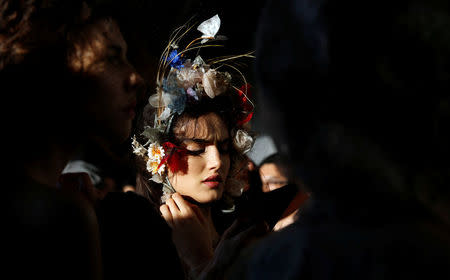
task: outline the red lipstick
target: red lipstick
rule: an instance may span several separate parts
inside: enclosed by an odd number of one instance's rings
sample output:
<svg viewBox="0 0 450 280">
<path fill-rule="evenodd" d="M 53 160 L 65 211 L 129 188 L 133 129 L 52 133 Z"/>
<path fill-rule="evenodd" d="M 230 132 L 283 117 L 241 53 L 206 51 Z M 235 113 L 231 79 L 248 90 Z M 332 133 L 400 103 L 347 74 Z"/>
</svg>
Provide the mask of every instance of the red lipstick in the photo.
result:
<svg viewBox="0 0 450 280">
<path fill-rule="evenodd" d="M 204 184 L 211 188 L 217 188 L 223 180 L 222 179 L 219 174 L 216 174 L 209 177 L 202 181 Z"/>
<path fill-rule="evenodd" d="M 137 105 L 136 101 L 132 101 L 129 105 L 125 107 L 123 111 L 125 112 L 128 118 L 133 119 L 134 119 L 136 112 L 135 114 L 136 105 Z"/>
</svg>

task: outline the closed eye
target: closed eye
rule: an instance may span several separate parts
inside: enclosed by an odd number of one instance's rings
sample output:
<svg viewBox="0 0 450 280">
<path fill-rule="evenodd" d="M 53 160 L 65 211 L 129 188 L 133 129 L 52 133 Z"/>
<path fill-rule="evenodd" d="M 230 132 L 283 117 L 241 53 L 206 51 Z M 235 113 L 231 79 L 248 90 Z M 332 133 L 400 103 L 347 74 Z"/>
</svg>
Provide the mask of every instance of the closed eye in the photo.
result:
<svg viewBox="0 0 450 280">
<path fill-rule="evenodd" d="M 184 141 L 186 149 L 186 153 L 189 155 L 198 156 L 202 154 L 206 151 L 206 146 L 211 145 L 212 143 L 206 140 L 202 139 L 185 139 Z M 229 154 L 230 141 L 228 138 L 224 140 L 217 143 L 216 146 L 218 150 L 221 154 Z"/>
<path fill-rule="evenodd" d="M 205 148 L 201 148 L 203 149 L 193 150 L 186 149 L 187 154 L 190 155 L 194 156 L 198 156 L 205 152 Z"/>
</svg>

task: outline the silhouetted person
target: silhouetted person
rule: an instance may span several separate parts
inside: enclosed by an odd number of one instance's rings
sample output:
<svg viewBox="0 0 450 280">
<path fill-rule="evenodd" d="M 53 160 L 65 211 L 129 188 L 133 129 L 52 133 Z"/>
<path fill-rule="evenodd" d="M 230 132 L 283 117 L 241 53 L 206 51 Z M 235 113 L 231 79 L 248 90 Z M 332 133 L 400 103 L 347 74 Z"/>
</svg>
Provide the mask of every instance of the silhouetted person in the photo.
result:
<svg viewBox="0 0 450 280">
<path fill-rule="evenodd" d="M 341 1 L 284 0 L 280 1 L 268 1 L 261 18 L 257 36 L 256 75 L 260 92 L 280 111 L 285 137 L 278 141 L 288 144 L 294 165 L 312 194 L 308 207 L 301 212 L 298 222 L 269 237 L 241 256 L 229 273 L 229 279 L 371 279 L 426 278 L 432 273 L 447 279 L 450 275 L 450 247 L 448 209 L 448 171 L 449 141 L 448 128 L 450 81 L 449 77 L 450 47 L 448 43 L 449 5 L 444 1 L 379 1 L 375 2 Z M 418 190 L 440 197 L 440 210 L 428 200 L 416 195 Z"/>
</svg>

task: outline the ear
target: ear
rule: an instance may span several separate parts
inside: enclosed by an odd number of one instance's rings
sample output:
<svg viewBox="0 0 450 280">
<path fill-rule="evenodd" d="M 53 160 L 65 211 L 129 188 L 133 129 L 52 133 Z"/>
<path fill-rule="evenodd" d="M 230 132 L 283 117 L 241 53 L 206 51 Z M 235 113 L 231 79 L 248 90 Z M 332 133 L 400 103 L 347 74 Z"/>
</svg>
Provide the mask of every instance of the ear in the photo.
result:
<svg viewBox="0 0 450 280">
<path fill-rule="evenodd" d="M 91 9 L 86 2 L 83 1 L 82 4 L 80 14 L 80 21 L 83 22 L 89 19 L 91 15 L 92 10 Z"/>
</svg>

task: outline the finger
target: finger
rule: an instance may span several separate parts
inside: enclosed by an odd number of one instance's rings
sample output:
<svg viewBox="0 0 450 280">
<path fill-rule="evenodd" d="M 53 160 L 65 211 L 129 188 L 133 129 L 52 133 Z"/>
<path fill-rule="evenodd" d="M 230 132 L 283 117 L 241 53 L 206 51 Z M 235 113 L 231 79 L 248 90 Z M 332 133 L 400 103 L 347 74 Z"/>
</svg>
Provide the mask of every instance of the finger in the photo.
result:
<svg viewBox="0 0 450 280">
<path fill-rule="evenodd" d="M 131 185 L 126 185 L 122 187 L 122 192 L 126 192 L 130 191 L 132 192 L 136 192 L 136 190 L 135 186 Z"/>
<path fill-rule="evenodd" d="M 176 219 L 180 217 L 181 215 L 180 209 L 178 207 L 175 202 L 172 198 L 168 198 L 170 199 L 167 199 L 166 204 L 168 207 L 171 213 L 173 218 Z"/>
<path fill-rule="evenodd" d="M 172 197 L 179 209 L 181 213 L 185 215 L 189 215 L 193 214 L 193 212 L 190 204 L 185 200 L 183 198 L 179 193 L 174 193 L 172 196 Z"/>
<path fill-rule="evenodd" d="M 173 228 L 173 217 L 169 208 L 166 204 L 164 204 L 160 206 L 160 211 L 163 217 L 166 221 L 168 225 L 172 228 Z"/>
<path fill-rule="evenodd" d="M 273 231 L 278 231 L 284 227 L 284 222 L 283 220 L 279 220 L 275 225 L 272 230 Z"/>
</svg>

